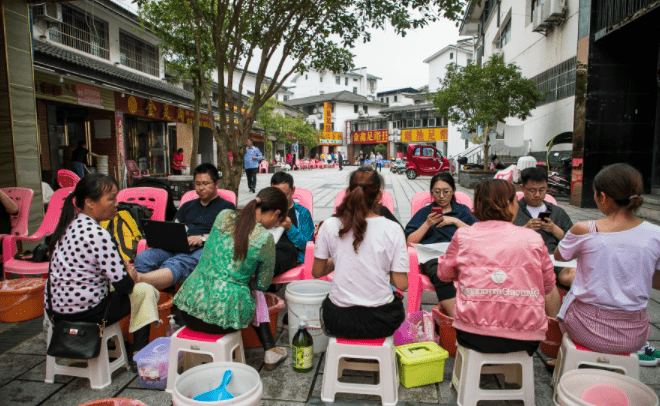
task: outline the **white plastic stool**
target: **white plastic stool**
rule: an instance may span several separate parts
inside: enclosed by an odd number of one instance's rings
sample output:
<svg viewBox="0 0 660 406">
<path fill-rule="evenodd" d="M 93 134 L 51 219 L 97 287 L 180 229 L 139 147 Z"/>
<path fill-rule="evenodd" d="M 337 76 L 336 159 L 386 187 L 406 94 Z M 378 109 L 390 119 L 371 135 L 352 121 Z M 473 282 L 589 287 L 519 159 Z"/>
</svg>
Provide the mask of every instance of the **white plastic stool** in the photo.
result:
<svg viewBox="0 0 660 406">
<path fill-rule="evenodd" d="M 87 360 L 87 367 L 81 367 L 67 366 L 58 364 L 55 357 L 47 356 L 45 383 L 54 383 L 54 379 L 55 375 L 63 375 L 89 378 L 91 389 L 102 389 L 111 384 L 111 373 L 123 366 L 129 369 L 129 361 L 124 344 L 120 323 L 118 322 L 104 328 L 99 357 Z M 108 350 L 108 342 L 113 338 L 115 345 L 115 350 L 111 351 Z M 52 326 L 48 327 L 47 342 L 49 342 L 52 334 Z M 117 359 L 110 363 L 110 357 Z"/>
<path fill-rule="evenodd" d="M 181 351 L 185 353 L 192 353 L 201 356 L 205 355 L 211 357 L 214 362 L 224 361 L 245 363 L 244 348 L 240 331 L 222 335 L 215 335 L 196 332 L 184 327 L 171 336 L 167 387 L 165 391 L 172 394 L 175 382 L 179 375 L 178 370 L 178 353 Z M 202 360 L 197 356 L 197 361 L 190 364 L 186 363 L 184 370 L 200 364 Z"/>
<path fill-rule="evenodd" d="M 384 406 L 396 405 L 398 398 L 399 377 L 394 346 L 392 336 L 384 339 L 368 340 L 353 340 L 330 338 L 326 355 L 321 398 L 322 402 L 334 402 L 336 393 L 366 394 L 380 396 Z M 379 371 L 380 378 L 378 385 L 347 383 L 338 382 L 344 369 L 367 371 Z M 363 360 L 376 360 L 379 364 L 354 361 L 356 359 Z M 347 362 L 346 357 L 354 360 Z"/>
<path fill-rule="evenodd" d="M 526 406 L 535 406 L 534 387 L 533 358 L 525 351 L 502 354 L 491 354 L 481 353 L 458 345 L 452 379 L 452 384 L 458 393 L 457 402 L 458 406 L 476 406 L 479 400 L 523 400 Z M 506 383 L 516 383 L 521 387 L 517 389 L 484 390 L 480 388 L 480 378 L 482 374 L 499 374 L 504 374 Z M 521 370 L 516 366 L 521 365 Z"/>
<path fill-rule="evenodd" d="M 639 381 L 639 361 L 637 353 L 624 354 L 611 354 L 601 353 L 589 350 L 578 349 L 568 335 L 564 333 L 561 346 L 559 350 L 553 377 L 554 387 L 556 388 L 562 375 L 567 372 L 585 366 L 617 372 L 630 377 Z"/>
</svg>

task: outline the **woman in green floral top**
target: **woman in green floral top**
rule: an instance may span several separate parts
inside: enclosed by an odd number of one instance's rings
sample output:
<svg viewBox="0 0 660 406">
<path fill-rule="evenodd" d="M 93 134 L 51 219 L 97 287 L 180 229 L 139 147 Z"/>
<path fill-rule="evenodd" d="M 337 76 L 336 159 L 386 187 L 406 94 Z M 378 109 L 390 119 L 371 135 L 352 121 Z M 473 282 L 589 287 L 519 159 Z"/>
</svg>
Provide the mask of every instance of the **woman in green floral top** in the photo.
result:
<svg viewBox="0 0 660 406">
<path fill-rule="evenodd" d="M 184 283 L 174 298 L 174 303 L 179 309 L 183 323 L 192 330 L 210 334 L 226 334 L 248 327 L 255 314 L 255 303 L 250 288 L 263 291 L 269 287 L 273 274 L 275 258 L 275 246 L 272 234 L 267 230 L 286 220 L 288 205 L 286 195 L 277 188 L 269 187 L 260 191 L 255 199 L 250 202 L 239 212 L 224 210 L 218 215 L 204 247 L 202 255 L 197 266 Z M 265 350 L 265 364 L 268 369 L 274 369 L 286 356 L 286 351 L 281 348 L 276 348 L 268 323 L 261 323 L 255 330 Z"/>
</svg>

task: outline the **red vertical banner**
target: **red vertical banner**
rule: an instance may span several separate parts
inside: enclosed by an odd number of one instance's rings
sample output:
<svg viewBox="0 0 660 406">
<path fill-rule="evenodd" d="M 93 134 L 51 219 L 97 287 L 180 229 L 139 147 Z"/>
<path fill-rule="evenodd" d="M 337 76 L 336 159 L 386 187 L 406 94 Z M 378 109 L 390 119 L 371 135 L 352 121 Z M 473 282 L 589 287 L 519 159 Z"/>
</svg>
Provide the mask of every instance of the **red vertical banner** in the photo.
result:
<svg viewBox="0 0 660 406">
<path fill-rule="evenodd" d="M 328 133 L 332 131 L 332 107 L 331 103 L 324 103 L 324 132 Z"/>
<path fill-rule="evenodd" d="M 117 169 L 118 167 L 117 179 L 120 184 L 122 184 L 124 178 L 123 167 L 124 169 L 125 147 L 124 142 L 123 113 L 119 111 L 115 111 L 115 132 L 117 143 L 117 153 L 118 157 L 117 162 L 118 162 Z"/>
</svg>

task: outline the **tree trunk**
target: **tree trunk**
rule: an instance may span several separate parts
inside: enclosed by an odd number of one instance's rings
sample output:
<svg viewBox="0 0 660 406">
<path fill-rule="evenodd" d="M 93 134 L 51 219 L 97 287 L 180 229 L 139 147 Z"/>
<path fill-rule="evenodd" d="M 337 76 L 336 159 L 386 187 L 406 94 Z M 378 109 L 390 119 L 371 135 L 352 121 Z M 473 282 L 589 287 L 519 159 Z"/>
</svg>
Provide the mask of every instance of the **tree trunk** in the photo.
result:
<svg viewBox="0 0 660 406">
<path fill-rule="evenodd" d="M 489 170 L 489 165 L 490 161 L 489 154 L 489 135 L 484 134 L 484 170 Z"/>
<path fill-rule="evenodd" d="M 194 112 L 194 118 L 192 140 L 191 158 L 190 163 L 191 173 L 193 173 L 194 169 L 198 164 L 197 159 L 199 140 L 199 134 L 200 130 L 199 126 L 200 122 L 201 100 L 201 93 L 198 88 L 199 83 L 196 78 L 193 78 L 193 84 L 195 101 Z"/>
</svg>

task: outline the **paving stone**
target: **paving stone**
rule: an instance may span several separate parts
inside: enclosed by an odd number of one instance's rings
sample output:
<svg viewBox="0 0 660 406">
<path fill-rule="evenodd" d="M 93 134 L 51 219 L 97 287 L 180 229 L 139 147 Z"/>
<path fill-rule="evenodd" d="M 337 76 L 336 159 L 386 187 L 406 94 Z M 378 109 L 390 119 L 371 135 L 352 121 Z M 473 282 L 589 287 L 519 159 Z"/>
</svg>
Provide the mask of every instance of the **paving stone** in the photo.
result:
<svg viewBox="0 0 660 406">
<path fill-rule="evenodd" d="M 660 303 L 657 302 L 653 300 L 649 300 L 647 307 L 647 311 L 651 323 L 660 323 Z"/>
<path fill-rule="evenodd" d="M 134 399 L 142 402 L 149 406 L 172 406 L 172 395 L 166 392 L 158 390 L 138 389 L 129 388 L 122 391 L 116 396 L 129 399 Z"/>
<path fill-rule="evenodd" d="M 0 333 L 1 333 L 10 329 L 14 327 L 20 323 L 10 323 L 0 322 Z"/>
<path fill-rule="evenodd" d="M 292 366 L 292 360 L 291 356 L 287 357 L 285 361 L 273 371 L 261 370 L 260 374 L 264 389 L 263 394 L 264 399 L 289 401 L 306 402 L 308 398 L 315 376 L 319 366 L 321 355 L 317 353 L 314 357 L 314 367 L 311 372 L 303 374 L 293 371 Z"/>
<path fill-rule="evenodd" d="M 26 341 L 22 344 L 8 351 L 10 353 L 21 354 L 40 355 L 45 357 L 47 348 L 46 340 L 44 332 Z"/>
<path fill-rule="evenodd" d="M 266 400 L 262 399 L 259 403 L 260 406 L 303 406 L 307 404 L 304 402 L 278 401 L 280 400 Z"/>
<path fill-rule="evenodd" d="M 660 328 L 656 327 L 655 325 L 651 324 L 650 327 L 650 334 L 648 340 L 651 341 L 660 341 Z"/>
<path fill-rule="evenodd" d="M 377 402 L 381 400 L 379 396 L 359 394 L 355 394 L 337 393 L 335 397 L 335 403 L 325 403 L 328 404 L 340 404 L 339 402 L 351 400 L 366 401 L 372 401 Z M 376 384 L 376 377 L 356 376 L 344 376 L 342 378 L 342 382 L 361 384 Z M 314 389 L 312 393 L 312 398 L 320 398 L 323 384 L 323 375 L 319 375 L 314 385 Z M 399 393 L 399 397 L 401 398 L 401 393 Z"/>
<path fill-rule="evenodd" d="M 29 370 L 40 363 L 45 361 L 45 357 L 41 356 L 17 354 L 6 353 L 0 356 L 0 386 L 2 386 Z"/>
<path fill-rule="evenodd" d="M 18 377 L 17 379 L 31 381 L 35 381 L 45 383 L 46 369 L 46 358 L 44 355 L 42 362 L 33 368 Z M 66 376 L 62 375 L 55 375 L 55 383 L 59 383 L 66 384 L 74 380 L 75 377 Z"/>
<path fill-rule="evenodd" d="M 138 375 L 129 371 L 124 368 L 120 368 L 112 374 L 112 381 L 110 385 L 100 390 L 95 390 L 90 388 L 90 384 L 88 379 L 81 378 L 77 378 L 55 394 L 41 405 L 49 406 L 78 405 L 95 400 L 114 397 Z"/>
<path fill-rule="evenodd" d="M 41 383 L 26 381 L 15 380 L 2 387 L 2 400 L 0 403 L 5 406 L 34 406 L 38 405 L 55 392 L 62 388 L 63 384 L 56 383 L 48 385 Z"/>
</svg>

